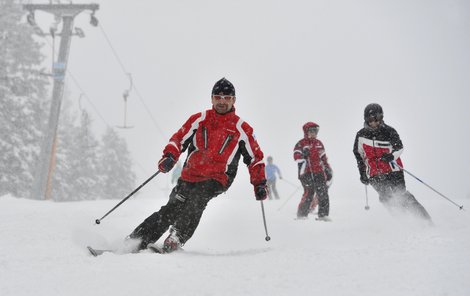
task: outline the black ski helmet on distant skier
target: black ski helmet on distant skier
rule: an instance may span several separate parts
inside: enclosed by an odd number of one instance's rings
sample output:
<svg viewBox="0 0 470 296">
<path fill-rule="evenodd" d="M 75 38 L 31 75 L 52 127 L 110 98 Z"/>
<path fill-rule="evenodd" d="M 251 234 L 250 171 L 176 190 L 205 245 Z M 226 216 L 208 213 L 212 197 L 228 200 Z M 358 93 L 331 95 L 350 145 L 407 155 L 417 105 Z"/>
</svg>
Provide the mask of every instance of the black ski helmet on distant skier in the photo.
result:
<svg viewBox="0 0 470 296">
<path fill-rule="evenodd" d="M 225 78 L 223 78 L 216 82 L 212 90 L 212 95 L 218 95 L 222 93 L 224 95 L 236 96 L 235 95 L 235 89 L 232 83 L 229 81 L 224 77 Z"/>
<path fill-rule="evenodd" d="M 364 120 L 366 121 L 370 118 L 375 118 L 381 120 L 383 119 L 383 110 L 381 106 L 379 104 L 375 103 L 371 103 L 366 106 L 364 110 Z"/>
</svg>

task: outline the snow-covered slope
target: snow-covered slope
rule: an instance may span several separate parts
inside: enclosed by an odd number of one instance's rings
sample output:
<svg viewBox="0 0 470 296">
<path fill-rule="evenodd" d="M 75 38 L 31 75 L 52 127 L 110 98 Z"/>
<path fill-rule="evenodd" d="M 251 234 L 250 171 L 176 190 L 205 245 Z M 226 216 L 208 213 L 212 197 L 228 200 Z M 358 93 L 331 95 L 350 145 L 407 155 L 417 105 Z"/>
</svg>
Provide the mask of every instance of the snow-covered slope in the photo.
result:
<svg viewBox="0 0 470 296">
<path fill-rule="evenodd" d="M 115 205 L 117 201 L 96 201 L 61 203 L 21 199 L 5 196 L 0 198 L 0 227 L 2 236 L 0 246 L 0 295 L 113 295 L 325 295 L 470 295 L 470 215 L 438 198 L 426 200 L 426 207 L 434 218 L 435 226 L 431 227 L 413 219 L 391 215 L 371 197 L 371 209 L 367 212 L 356 199 L 332 199 L 332 222 L 319 222 L 311 217 L 307 220 L 295 220 L 296 197 L 284 204 L 285 200 L 264 202 L 271 241 L 266 243 L 260 205 L 254 198 L 231 197 L 227 195 L 216 198 L 210 203 L 194 236 L 185 246 L 184 251 L 166 255 L 147 253 L 118 255 L 107 254 L 94 258 L 84 248 L 89 245 L 99 248 L 117 248 L 125 236 L 148 215 L 164 203 L 164 199 L 141 197 L 129 200 L 104 220 L 101 225 L 94 225 L 94 219 L 99 218 Z"/>
</svg>

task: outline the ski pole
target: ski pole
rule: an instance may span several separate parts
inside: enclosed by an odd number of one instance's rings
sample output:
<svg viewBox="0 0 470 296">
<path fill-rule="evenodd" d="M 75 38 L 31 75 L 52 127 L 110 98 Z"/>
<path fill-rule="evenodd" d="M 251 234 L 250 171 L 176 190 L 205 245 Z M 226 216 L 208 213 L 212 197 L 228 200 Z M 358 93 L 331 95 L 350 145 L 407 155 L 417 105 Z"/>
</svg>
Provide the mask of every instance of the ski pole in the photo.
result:
<svg viewBox="0 0 470 296">
<path fill-rule="evenodd" d="M 268 234 L 267 226 L 266 221 L 264 208 L 263 201 L 260 201 L 261 203 L 262 214 L 264 225 L 266 235 L 265 240 L 268 241 L 271 239 L 269 235 Z"/>
<path fill-rule="evenodd" d="M 432 187 L 426 183 L 410 172 L 402 167 L 397 163 L 394 161 L 391 163 L 398 166 L 400 169 L 416 179 L 417 180 L 432 190 L 436 193 L 450 202 L 456 206 L 459 207 L 460 210 L 464 210 L 463 207 L 463 205 L 459 205 Z"/>
<path fill-rule="evenodd" d="M 369 210 L 370 208 L 368 204 L 368 192 L 367 185 L 365 185 L 365 193 L 366 201 L 365 210 Z"/>
<path fill-rule="evenodd" d="M 297 186 L 297 187 L 289 196 L 286 200 L 278 209 L 279 212 L 287 203 L 294 195 L 301 187 L 302 186 Z"/>
<path fill-rule="evenodd" d="M 133 191 L 126 197 L 121 201 L 114 207 L 109 211 L 102 217 L 100 219 L 96 219 L 95 222 L 96 224 L 100 224 L 102 220 L 119 206 L 123 203 L 134 194 L 138 191 L 144 186 L 157 175 L 161 172 L 159 171 L 158 171 L 155 173 L 143 183 Z"/>
<path fill-rule="evenodd" d="M 285 179 L 285 178 L 280 179 L 285 182 L 295 188 L 299 186 L 290 181 Z"/>
</svg>

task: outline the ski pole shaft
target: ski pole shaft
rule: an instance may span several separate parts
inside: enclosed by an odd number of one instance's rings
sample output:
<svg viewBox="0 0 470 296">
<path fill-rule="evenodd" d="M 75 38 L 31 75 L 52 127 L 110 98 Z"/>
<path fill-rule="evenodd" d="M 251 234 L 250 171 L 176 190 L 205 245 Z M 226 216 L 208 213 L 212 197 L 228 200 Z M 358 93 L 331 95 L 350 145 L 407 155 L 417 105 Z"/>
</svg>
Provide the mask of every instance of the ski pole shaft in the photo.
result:
<svg viewBox="0 0 470 296">
<path fill-rule="evenodd" d="M 287 203 L 294 195 L 301 187 L 302 186 L 297 186 L 297 187 L 289 196 L 285 201 L 278 209 L 279 212 Z"/>
<path fill-rule="evenodd" d="M 268 241 L 271 239 L 269 235 L 268 234 L 267 225 L 265 215 L 265 213 L 263 201 L 260 201 L 261 205 L 263 221 L 264 223 L 265 233 L 266 235 L 265 240 Z"/>
<path fill-rule="evenodd" d="M 96 224 L 100 224 L 102 220 L 112 212 L 129 198 L 133 195 L 149 182 L 151 180 L 161 172 L 159 171 L 158 171 L 155 173 L 143 183 L 133 191 L 121 201 L 114 207 L 109 211 L 102 217 L 100 219 L 96 219 L 95 222 Z"/>
<path fill-rule="evenodd" d="M 369 210 L 370 208 L 368 204 L 368 192 L 367 185 L 365 185 L 365 193 L 366 201 L 365 210 Z"/>
<path fill-rule="evenodd" d="M 395 162 L 392 163 L 396 165 L 400 168 L 400 169 L 408 174 L 426 186 L 442 197 L 444 198 L 456 206 L 459 207 L 460 210 L 463 210 L 463 205 L 460 205 L 456 203 L 452 200 L 441 193 L 426 183 L 410 172 L 399 165 Z"/>
<path fill-rule="evenodd" d="M 282 178 L 281 180 L 294 187 L 298 187 L 299 186 L 290 181 L 285 179 L 286 178 Z"/>
</svg>

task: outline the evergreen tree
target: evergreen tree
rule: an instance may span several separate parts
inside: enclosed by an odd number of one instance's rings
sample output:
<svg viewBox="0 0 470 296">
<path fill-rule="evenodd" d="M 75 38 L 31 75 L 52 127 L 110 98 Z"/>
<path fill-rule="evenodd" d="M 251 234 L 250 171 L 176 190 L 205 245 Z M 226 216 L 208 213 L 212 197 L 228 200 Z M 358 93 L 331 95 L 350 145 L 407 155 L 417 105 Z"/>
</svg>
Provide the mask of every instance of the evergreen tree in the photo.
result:
<svg viewBox="0 0 470 296">
<path fill-rule="evenodd" d="M 41 66 L 45 58 L 40 52 L 42 45 L 34 40 L 32 27 L 20 20 L 24 14 L 21 6 L 12 0 L 0 0 L 0 127 L 0 195 L 8 193 L 17 196 L 25 196 L 29 192 L 38 155 L 42 128 L 45 123 L 45 111 L 47 107 L 47 77 L 39 75 L 42 71 Z"/>
<path fill-rule="evenodd" d="M 33 27 L 21 20 L 25 13 L 20 5 L 13 0 L 0 0 L 0 162 L 0 196 L 9 193 L 15 196 L 29 196 L 39 154 L 44 130 L 50 107 L 50 97 L 47 91 L 48 83 L 46 76 L 40 74 L 46 72 L 42 67 L 45 58 L 41 53 L 41 44 L 34 38 Z M 82 112 L 79 125 L 68 107 L 69 103 L 64 100 L 57 135 L 55 162 L 52 181 L 52 197 L 56 200 L 73 200 L 94 199 L 100 196 L 104 198 L 119 198 L 134 187 L 135 177 L 131 169 L 132 165 L 125 141 L 109 127 L 100 144 L 93 135 L 89 113 Z"/>
<path fill-rule="evenodd" d="M 108 127 L 102 138 L 102 145 L 99 150 L 99 166 L 101 197 L 105 199 L 121 198 L 133 190 L 135 183 L 135 175 L 132 169 L 132 163 L 126 143 L 112 128 Z"/>
<path fill-rule="evenodd" d="M 66 99 L 62 105 L 57 137 L 57 147 L 55 157 L 55 168 L 52 183 L 52 196 L 55 201 L 72 201 L 92 199 L 96 199 L 99 195 L 98 188 L 99 177 L 97 167 L 98 156 L 97 155 L 99 144 L 92 131 L 92 122 L 87 111 L 83 110 L 81 112 L 79 126 L 75 123 L 77 120 L 72 111 L 70 100 Z"/>
<path fill-rule="evenodd" d="M 74 169 L 74 153 L 73 149 L 78 132 L 75 124 L 76 118 L 71 111 L 71 105 L 68 99 L 64 98 L 61 108 L 56 138 L 54 158 L 51 185 L 52 189 L 51 193 L 52 199 L 56 201 L 77 200 L 74 196 L 73 180 L 78 177 Z"/>
<path fill-rule="evenodd" d="M 96 199 L 99 194 L 98 172 L 97 168 L 98 158 L 97 151 L 98 153 L 98 142 L 92 131 L 92 122 L 88 113 L 82 110 L 80 125 L 77 131 L 78 133 L 77 142 L 74 148 L 75 152 L 74 163 L 75 161 L 74 168 L 76 171 L 77 177 L 74 181 L 74 190 L 76 193 L 76 197 L 82 200 L 91 199 Z"/>
</svg>

